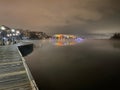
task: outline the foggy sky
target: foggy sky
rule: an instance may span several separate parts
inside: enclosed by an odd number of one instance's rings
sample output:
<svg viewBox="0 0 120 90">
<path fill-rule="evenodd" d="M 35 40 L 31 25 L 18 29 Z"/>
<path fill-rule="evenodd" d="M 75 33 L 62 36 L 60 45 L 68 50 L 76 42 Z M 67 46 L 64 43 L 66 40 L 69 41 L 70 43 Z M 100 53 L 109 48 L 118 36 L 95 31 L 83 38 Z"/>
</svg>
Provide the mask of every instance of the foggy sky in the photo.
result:
<svg viewBox="0 0 120 90">
<path fill-rule="evenodd" d="M 11 27 L 27 29 L 38 31 L 41 31 L 52 34 L 55 33 L 73 33 L 77 34 L 82 33 L 109 33 L 120 32 L 120 4 L 120 0 L 0 0 L 0 25 L 6 25 Z"/>
</svg>

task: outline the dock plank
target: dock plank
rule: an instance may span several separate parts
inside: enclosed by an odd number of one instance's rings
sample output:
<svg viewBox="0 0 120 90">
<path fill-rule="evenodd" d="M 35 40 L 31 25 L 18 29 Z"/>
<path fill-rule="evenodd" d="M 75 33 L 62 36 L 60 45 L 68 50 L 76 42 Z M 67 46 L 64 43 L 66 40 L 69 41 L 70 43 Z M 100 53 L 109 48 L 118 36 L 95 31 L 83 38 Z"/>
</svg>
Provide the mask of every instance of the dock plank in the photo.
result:
<svg viewBox="0 0 120 90">
<path fill-rule="evenodd" d="M 18 51 L 17 46 L 13 45 L 8 45 L 10 46 L 0 46 L 0 90 L 36 90 L 38 89 L 33 89 L 32 84 L 31 86 L 31 81 L 30 81 L 26 70 L 24 64 L 22 60 L 22 58 L 19 52 Z"/>
</svg>

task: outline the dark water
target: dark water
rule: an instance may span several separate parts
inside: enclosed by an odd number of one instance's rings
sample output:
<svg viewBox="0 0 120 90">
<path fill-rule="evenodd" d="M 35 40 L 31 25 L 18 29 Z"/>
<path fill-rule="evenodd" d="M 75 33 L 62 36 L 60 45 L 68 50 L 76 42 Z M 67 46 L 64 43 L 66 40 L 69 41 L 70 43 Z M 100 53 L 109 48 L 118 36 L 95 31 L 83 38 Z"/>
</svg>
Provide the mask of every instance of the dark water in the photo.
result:
<svg viewBox="0 0 120 90">
<path fill-rule="evenodd" d="M 113 88 L 113 89 L 120 86 L 120 41 L 104 40 L 86 40 L 80 41 L 77 45 L 76 42 L 72 41 L 72 45 L 70 41 L 67 41 L 67 44 L 63 44 L 66 42 L 61 40 L 59 45 L 59 41 L 44 40 L 42 41 L 34 41 L 34 43 L 36 43 L 33 53 L 26 57 L 26 60 L 28 65 L 37 84 L 40 89 L 41 90 L 71 90 L 69 89 L 76 90 L 89 90 L 93 89 L 97 90 L 101 88 Z"/>
</svg>

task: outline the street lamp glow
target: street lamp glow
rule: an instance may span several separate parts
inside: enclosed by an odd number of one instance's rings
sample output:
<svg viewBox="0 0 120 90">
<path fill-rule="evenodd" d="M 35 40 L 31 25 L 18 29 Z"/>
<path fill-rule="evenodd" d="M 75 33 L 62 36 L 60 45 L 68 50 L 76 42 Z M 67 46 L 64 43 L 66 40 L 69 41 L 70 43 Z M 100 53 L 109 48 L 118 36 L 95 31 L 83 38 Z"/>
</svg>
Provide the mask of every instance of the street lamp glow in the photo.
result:
<svg viewBox="0 0 120 90">
<path fill-rule="evenodd" d="M 20 34 L 20 31 L 16 31 L 17 34 Z"/>
<path fill-rule="evenodd" d="M 1 30 L 5 30 L 6 28 L 3 26 L 1 26 Z"/>
<path fill-rule="evenodd" d="M 18 36 L 18 33 L 16 33 L 16 36 Z"/>
<path fill-rule="evenodd" d="M 12 32 L 15 32 L 15 29 L 11 29 Z"/>
<path fill-rule="evenodd" d="M 8 37 L 11 35 L 7 34 Z"/>
<path fill-rule="evenodd" d="M 12 34 L 9 35 L 12 36 Z"/>
<path fill-rule="evenodd" d="M 12 35 L 15 36 L 15 34 Z"/>
</svg>

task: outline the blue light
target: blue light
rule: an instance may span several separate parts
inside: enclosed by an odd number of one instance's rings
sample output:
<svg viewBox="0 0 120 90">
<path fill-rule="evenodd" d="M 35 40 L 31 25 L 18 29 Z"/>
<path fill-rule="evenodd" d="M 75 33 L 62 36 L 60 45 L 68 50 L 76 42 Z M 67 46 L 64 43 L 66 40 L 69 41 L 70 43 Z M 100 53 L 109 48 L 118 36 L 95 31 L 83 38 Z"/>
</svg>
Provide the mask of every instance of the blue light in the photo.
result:
<svg viewBox="0 0 120 90">
<path fill-rule="evenodd" d="M 74 40 L 76 40 L 76 42 L 80 42 L 84 40 L 82 38 L 78 38 Z"/>
<path fill-rule="evenodd" d="M 6 38 L 7 37 L 3 37 L 4 41 Z"/>
</svg>

